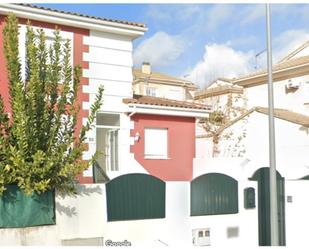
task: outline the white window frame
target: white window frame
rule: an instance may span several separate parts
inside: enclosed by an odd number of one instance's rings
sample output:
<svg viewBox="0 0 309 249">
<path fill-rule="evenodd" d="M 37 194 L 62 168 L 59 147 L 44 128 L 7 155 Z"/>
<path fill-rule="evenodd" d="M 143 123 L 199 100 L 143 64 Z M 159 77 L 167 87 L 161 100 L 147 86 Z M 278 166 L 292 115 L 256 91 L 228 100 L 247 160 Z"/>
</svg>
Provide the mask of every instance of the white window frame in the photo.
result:
<svg viewBox="0 0 309 249">
<path fill-rule="evenodd" d="M 97 112 L 97 115 L 102 114 L 112 114 L 119 115 L 119 125 L 117 126 L 99 125 L 96 124 L 96 131 L 97 133 L 97 129 L 108 129 L 111 131 L 118 131 L 117 151 L 118 159 L 117 157 L 118 165 L 116 165 L 117 170 L 112 170 L 111 165 L 111 161 L 110 163 L 111 158 L 109 157 L 105 158 L 106 162 L 106 170 L 110 172 L 115 172 L 120 171 L 120 133 L 119 133 L 121 125 L 121 113 L 113 112 Z M 97 145 L 97 140 L 96 142 L 96 147 Z M 110 152 L 109 154 L 111 154 Z"/>
<path fill-rule="evenodd" d="M 19 24 L 19 52 L 21 67 L 21 77 L 23 82 L 25 81 L 26 71 L 26 39 L 27 25 L 23 24 Z M 72 70 L 73 70 L 74 63 L 73 58 L 74 51 L 73 32 L 69 32 L 60 30 L 59 34 L 61 38 L 61 41 L 65 42 L 68 38 L 70 41 L 71 52 L 71 56 Z M 35 32 L 36 32 L 41 29 L 45 32 L 46 39 L 53 39 L 54 37 L 54 33 L 55 29 L 44 28 L 33 26 L 32 27 Z"/>
<path fill-rule="evenodd" d="M 152 87 L 146 86 L 146 95 L 149 96 L 156 97 L 157 95 L 157 90 L 159 90 L 155 87 Z"/>
<path fill-rule="evenodd" d="M 160 159 L 165 160 L 170 159 L 169 156 L 169 135 L 168 128 L 154 127 L 145 127 L 144 130 L 144 158 L 147 159 Z M 151 141 L 155 144 L 149 145 L 147 142 L 149 138 L 146 137 L 149 136 L 147 133 L 152 131 L 156 131 L 156 132 L 160 131 L 164 131 L 165 133 L 164 135 L 166 139 L 165 147 L 165 153 L 161 153 L 151 152 L 151 146 L 153 146 L 157 145 L 161 147 L 161 149 L 164 145 L 164 143 L 160 143 L 153 141 Z"/>
</svg>

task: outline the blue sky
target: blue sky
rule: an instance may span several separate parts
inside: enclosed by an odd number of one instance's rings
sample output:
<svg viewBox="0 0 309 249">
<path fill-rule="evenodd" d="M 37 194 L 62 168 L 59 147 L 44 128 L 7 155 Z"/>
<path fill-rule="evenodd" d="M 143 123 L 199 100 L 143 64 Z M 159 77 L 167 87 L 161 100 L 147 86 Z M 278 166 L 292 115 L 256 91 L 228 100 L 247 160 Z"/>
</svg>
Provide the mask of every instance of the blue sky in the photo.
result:
<svg viewBox="0 0 309 249">
<path fill-rule="evenodd" d="M 235 77 L 255 70 L 256 64 L 255 55 L 266 47 L 265 39 L 265 6 L 256 4 L 39 4 L 42 6 L 69 11 L 115 19 L 146 23 L 148 30 L 144 36 L 134 41 L 134 64 L 138 68 L 143 60 L 151 63 L 153 70 L 180 77 L 184 76 L 202 87 L 217 77 Z M 274 63 L 282 57 L 309 39 L 309 5 L 291 4 L 272 4 L 272 23 L 273 51 Z M 257 58 L 257 68 L 265 67 L 265 53 Z"/>
</svg>

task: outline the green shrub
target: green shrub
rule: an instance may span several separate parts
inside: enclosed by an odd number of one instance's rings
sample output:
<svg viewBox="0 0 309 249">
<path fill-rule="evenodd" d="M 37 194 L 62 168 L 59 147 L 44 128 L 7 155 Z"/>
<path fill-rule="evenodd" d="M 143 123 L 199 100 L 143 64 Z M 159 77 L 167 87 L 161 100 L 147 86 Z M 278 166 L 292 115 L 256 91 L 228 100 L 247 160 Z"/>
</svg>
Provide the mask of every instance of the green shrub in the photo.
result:
<svg viewBox="0 0 309 249">
<path fill-rule="evenodd" d="M 14 14 L 9 14 L 6 19 L 6 23 L 3 33 L 4 54 L 6 59 L 9 84 L 10 103 L 12 111 L 10 119 L 4 108 L 4 103 L 0 96 L 0 194 L 4 193 L 6 184 L 17 184 L 20 189 L 27 194 L 38 193 L 53 189 L 65 192 L 73 192 L 77 176 L 90 166 L 95 159 L 96 155 L 88 162 L 81 160 L 87 131 L 90 130 L 96 114 L 102 103 L 103 87 L 99 88 L 95 103 L 91 107 L 87 123 L 82 127 L 79 134 L 76 131 L 79 109 L 77 98 L 81 73 L 80 65 L 72 68 L 71 63 L 70 44 L 69 40 L 62 46 L 59 29 L 54 32 L 54 42 L 50 47 L 46 47 L 46 38 L 42 29 L 35 31 L 28 22 L 26 37 L 26 76 L 23 82 L 21 75 L 21 66 L 18 49 L 18 20 Z"/>
</svg>

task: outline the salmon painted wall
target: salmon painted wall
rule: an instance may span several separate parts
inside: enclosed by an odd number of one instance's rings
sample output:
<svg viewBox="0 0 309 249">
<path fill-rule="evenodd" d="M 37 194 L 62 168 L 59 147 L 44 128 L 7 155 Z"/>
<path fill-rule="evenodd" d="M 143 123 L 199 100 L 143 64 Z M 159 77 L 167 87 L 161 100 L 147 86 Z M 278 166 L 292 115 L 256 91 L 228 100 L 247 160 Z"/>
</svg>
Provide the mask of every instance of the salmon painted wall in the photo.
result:
<svg viewBox="0 0 309 249">
<path fill-rule="evenodd" d="M 45 28 L 54 29 L 57 27 L 61 30 L 73 33 L 73 60 L 74 66 L 81 65 L 83 69 L 88 69 L 88 62 L 83 62 L 83 52 L 88 52 L 89 46 L 83 44 L 83 36 L 89 36 L 89 30 L 72 27 L 37 21 L 31 20 L 31 25 L 33 26 Z M 0 82 L 0 93 L 4 100 L 5 106 L 5 110 L 10 113 L 11 111 L 9 100 L 8 80 L 6 68 L 6 62 L 4 57 L 3 44 L 3 36 L 2 32 L 5 25 L 5 16 L 1 15 L 0 18 Z M 83 85 L 88 85 L 88 78 L 82 77 L 81 78 L 80 86 L 78 94 L 78 102 L 81 107 L 77 124 L 76 134 L 78 134 L 80 129 L 82 125 L 82 118 L 88 117 L 89 111 L 82 109 L 82 102 L 89 102 L 89 93 L 83 93 L 82 90 Z M 79 176 L 80 183 L 89 183 L 93 182 L 92 177 L 87 177 Z M 19 24 L 26 24 L 28 20 L 24 19 L 19 19 Z"/>
<path fill-rule="evenodd" d="M 140 140 L 135 142 L 135 144 L 131 146 L 131 153 L 133 153 L 136 160 L 151 174 L 165 181 L 189 181 L 192 179 L 193 171 L 193 159 L 195 156 L 195 118 L 185 117 L 166 116 L 142 114 L 134 114 L 131 118 L 134 123 L 134 128 L 129 136 L 134 137 L 137 132 L 140 134 Z M 168 155 L 169 159 L 166 160 L 162 159 L 144 159 L 144 146 L 145 142 L 144 137 L 144 128 L 168 128 Z"/>
</svg>

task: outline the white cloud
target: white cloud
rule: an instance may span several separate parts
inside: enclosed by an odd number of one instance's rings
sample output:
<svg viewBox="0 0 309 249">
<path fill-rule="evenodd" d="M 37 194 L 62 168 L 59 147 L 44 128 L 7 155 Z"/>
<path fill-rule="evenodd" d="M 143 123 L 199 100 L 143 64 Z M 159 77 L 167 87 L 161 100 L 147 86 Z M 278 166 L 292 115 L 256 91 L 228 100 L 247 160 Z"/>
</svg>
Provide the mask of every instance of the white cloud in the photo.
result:
<svg viewBox="0 0 309 249">
<path fill-rule="evenodd" d="M 240 22 L 242 25 L 246 25 L 251 23 L 260 19 L 266 19 L 266 11 L 265 4 L 249 4 L 249 5 L 240 10 L 238 14 L 240 18 Z M 301 8 L 296 5 L 286 4 L 275 4 L 271 5 L 271 17 L 273 18 L 277 18 L 280 16 L 282 17 L 292 13 L 297 14 L 301 11 Z"/>
<path fill-rule="evenodd" d="M 156 67 L 165 66 L 177 60 L 184 51 L 185 47 L 184 40 L 177 36 L 172 36 L 164 32 L 157 32 L 151 37 L 141 42 L 134 52 L 133 57 L 135 66 L 139 66 L 143 61 L 150 62 L 152 66 Z"/>
<path fill-rule="evenodd" d="M 169 21 L 173 18 L 172 17 L 171 13 L 170 8 L 166 9 L 165 11 L 158 5 L 149 5 L 145 12 L 145 15 L 150 18 L 152 18 L 158 22 L 163 21 L 161 22 Z"/>
<path fill-rule="evenodd" d="M 229 20 L 232 14 L 234 9 L 232 5 L 224 4 L 217 4 L 212 7 L 207 14 L 207 19 L 204 25 L 206 25 L 207 29 L 209 30 L 213 30 L 215 29 L 223 23 L 228 20 Z M 199 24 L 202 25 L 202 23 Z"/>
<path fill-rule="evenodd" d="M 237 51 L 225 44 L 212 44 L 205 46 L 205 52 L 202 61 L 198 62 L 193 69 L 189 74 L 188 79 L 197 84 L 202 88 L 204 87 L 212 81 L 219 77 L 224 77 L 231 78 L 236 77 L 242 74 L 246 74 L 252 70 L 251 61 L 255 54 L 251 51 L 245 53 L 240 51 Z"/>
<path fill-rule="evenodd" d="M 244 8 L 240 13 L 240 14 L 242 17 L 241 24 L 244 25 L 248 24 L 257 20 L 263 17 L 265 18 L 265 8 L 264 4 L 262 5 L 249 5 L 249 6 Z"/>
</svg>

